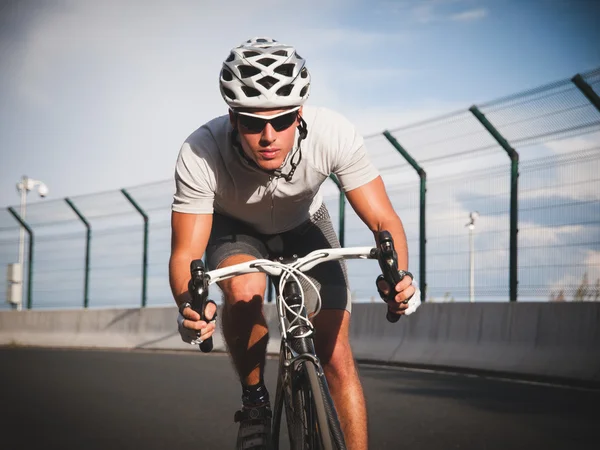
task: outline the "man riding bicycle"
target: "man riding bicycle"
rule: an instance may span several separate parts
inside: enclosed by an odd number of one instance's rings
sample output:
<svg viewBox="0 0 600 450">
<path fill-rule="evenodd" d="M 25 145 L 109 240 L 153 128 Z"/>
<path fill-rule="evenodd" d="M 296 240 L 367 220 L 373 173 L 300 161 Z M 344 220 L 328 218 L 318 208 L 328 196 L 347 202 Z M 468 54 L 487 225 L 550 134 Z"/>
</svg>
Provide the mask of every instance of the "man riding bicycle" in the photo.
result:
<svg viewBox="0 0 600 450">
<path fill-rule="evenodd" d="M 375 236 L 382 230 L 388 230 L 395 241 L 401 280 L 395 287 L 396 295 L 389 295 L 390 286 L 379 278 L 376 285 L 392 314 L 401 315 L 413 313 L 420 303 L 420 294 L 411 274 L 406 272 L 408 259 L 406 239 L 402 223 L 392 206 L 380 176 L 368 159 L 362 138 L 345 118 L 327 109 L 303 106 L 309 95 L 311 78 L 303 60 L 292 47 L 268 38 L 254 38 L 233 49 L 223 64 L 220 75 L 220 90 L 230 114 L 213 119 L 191 134 L 181 147 L 175 170 L 176 191 L 172 207 L 172 249 L 169 267 L 171 288 L 180 312 L 178 322 L 182 339 L 189 343 L 207 339 L 214 334 L 216 307 L 213 302 L 207 305 L 204 320 L 190 307 L 191 299 L 188 292 L 190 262 L 205 255 L 209 270 L 257 259 L 297 255 L 302 257 L 314 249 L 340 247 L 319 189 L 331 173 L 336 175 L 352 207 Z M 218 283 L 224 295 L 221 325 L 226 344 L 242 385 L 242 408 L 234 415 L 239 424 L 238 449 L 266 449 L 269 441 L 271 412 L 269 398 L 263 379 L 268 331 L 262 308 L 267 280 L 262 272 L 235 277 Z M 314 320 L 316 352 L 322 364 L 349 449 L 367 449 L 367 416 L 364 396 L 349 342 L 351 296 L 344 261 L 330 261 L 312 268 L 307 274 L 319 289 L 323 307 Z M 306 289 L 306 300 L 309 312 L 316 299 L 312 290 Z"/>
</svg>

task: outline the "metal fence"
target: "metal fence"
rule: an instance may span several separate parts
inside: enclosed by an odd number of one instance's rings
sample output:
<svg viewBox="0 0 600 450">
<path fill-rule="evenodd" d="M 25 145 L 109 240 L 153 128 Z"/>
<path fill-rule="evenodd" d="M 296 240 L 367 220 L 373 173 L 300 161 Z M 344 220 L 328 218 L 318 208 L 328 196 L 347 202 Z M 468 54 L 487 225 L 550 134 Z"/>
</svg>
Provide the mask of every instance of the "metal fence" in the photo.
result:
<svg viewBox="0 0 600 450">
<path fill-rule="evenodd" d="M 598 300 L 600 293 L 600 99 L 600 68 L 583 74 L 451 114 L 365 137 L 367 149 L 383 178 L 392 201 L 405 226 L 409 247 L 409 263 L 429 301 L 567 301 Z M 26 238 L 26 246 L 31 248 L 31 260 L 26 256 L 24 307 L 44 308 L 164 306 L 173 302 L 168 285 L 168 262 L 170 247 L 170 206 L 174 187 L 172 181 L 164 181 L 117 191 L 29 204 L 24 221 L 34 239 Z M 334 182 L 328 180 L 321 189 L 344 246 L 372 245 L 373 237 L 351 208 L 342 203 Z M 0 210 L 0 266 L 17 262 L 19 242 L 19 207 Z M 352 260 L 348 269 L 355 301 L 375 301 L 374 284 L 378 265 Z M 6 302 L 7 278 L 0 276 L 0 308 L 10 308 Z M 479 213 L 469 229 L 470 213 Z"/>
</svg>

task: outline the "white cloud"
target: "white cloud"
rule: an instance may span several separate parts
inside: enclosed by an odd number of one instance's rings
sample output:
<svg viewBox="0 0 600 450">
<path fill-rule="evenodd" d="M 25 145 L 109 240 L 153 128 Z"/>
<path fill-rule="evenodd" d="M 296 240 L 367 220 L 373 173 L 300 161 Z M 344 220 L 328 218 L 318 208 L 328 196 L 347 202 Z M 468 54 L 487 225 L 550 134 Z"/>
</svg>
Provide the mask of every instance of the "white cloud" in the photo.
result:
<svg viewBox="0 0 600 450">
<path fill-rule="evenodd" d="M 572 138 L 552 141 L 536 146 L 534 154 L 544 153 L 544 158 L 527 162 L 522 165 L 522 174 L 527 166 L 528 179 L 522 179 L 520 199 L 548 198 L 553 196 L 585 201 L 600 200 L 600 192 L 597 188 L 597 176 L 599 168 L 599 161 L 595 155 L 600 147 L 600 132 Z M 518 149 L 522 154 L 526 154 L 530 149 Z"/>
<path fill-rule="evenodd" d="M 488 12 L 485 8 L 474 8 L 456 12 L 460 5 L 466 3 L 471 3 L 464 0 L 429 0 L 427 1 L 421 1 L 418 5 L 413 7 L 411 12 L 413 19 L 419 23 L 426 24 L 434 22 L 443 22 L 447 21 L 462 22 L 467 22 L 479 20 L 487 16 Z"/>
<path fill-rule="evenodd" d="M 459 102 L 425 101 L 419 106 L 398 104 L 394 106 L 374 106 L 363 108 L 354 108 L 344 109 L 344 113 L 352 122 L 356 124 L 357 129 L 365 136 L 378 135 L 387 129 L 393 129 L 405 125 L 417 122 L 446 113 L 450 111 L 456 110 L 459 104 Z M 372 143 L 367 142 L 368 146 Z"/>
<path fill-rule="evenodd" d="M 479 9 L 474 9 L 465 11 L 460 13 L 450 15 L 448 18 L 452 21 L 467 22 L 475 21 L 483 18 L 487 16 L 487 10 L 482 8 L 477 8 Z"/>
<path fill-rule="evenodd" d="M 553 141 L 546 143 L 543 145 L 557 154 L 569 154 L 578 151 L 600 146 L 600 132 L 596 132 L 585 135 L 577 136 L 576 137 Z"/>
</svg>

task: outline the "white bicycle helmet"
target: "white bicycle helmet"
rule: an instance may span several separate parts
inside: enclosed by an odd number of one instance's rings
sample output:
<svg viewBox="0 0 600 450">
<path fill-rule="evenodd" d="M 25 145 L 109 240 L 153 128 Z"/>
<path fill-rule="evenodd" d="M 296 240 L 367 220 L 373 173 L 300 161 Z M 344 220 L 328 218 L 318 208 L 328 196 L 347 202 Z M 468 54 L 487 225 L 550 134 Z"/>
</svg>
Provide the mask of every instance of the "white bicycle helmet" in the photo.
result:
<svg viewBox="0 0 600 450">
<path fill-rule="evenodd" d="M 309 96 L 310 84 L 310 75 L 305 66 L 305 60 L 297 54 L 294 48 L 267 37 L 255 37 L 232 49 L 228 58 L 224 61 L 220 76 L 220 91 L 225 101 L 231 109 L 248 108 L 284 108 L 302 105 Z"/>
</svg>

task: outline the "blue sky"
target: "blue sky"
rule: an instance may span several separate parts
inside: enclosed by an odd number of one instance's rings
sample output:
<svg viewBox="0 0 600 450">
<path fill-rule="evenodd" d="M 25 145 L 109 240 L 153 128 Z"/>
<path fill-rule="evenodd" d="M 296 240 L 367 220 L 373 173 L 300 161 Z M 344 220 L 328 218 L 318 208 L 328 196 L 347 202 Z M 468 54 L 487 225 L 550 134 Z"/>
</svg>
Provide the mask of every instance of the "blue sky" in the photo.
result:
<svg viewBox="0 0 600 450">
<path fill-rule="evenodd" d="M 361 132 L 368 134 L 527 89 L 600 66 L 600 34 L 597 1 L 510 1 L 458 0 L 407 1 L 308 0 L 301 3 L 268 0 L 253 8 L 249 2 L 151 1 L 12 1 L 1 2 L 0 29 L 2 69 L 0 80 L 0 205 L 18 204 L 15 184 L 22 174 L 45 181 L 50 189 L 50 199 L 115 189 L 171 178 L 179 146 L 189 133 L 205 121 L 226 111 L 216 83 L 220 65 L 230 48 L 252 36 L 267 35 L 295 46 L 306 59 L 314 80 L 310 103 L 335 108 L 354 121 Z"/>
<path fill-rule="evenodd" d="M 19 202 L 15 185 L 23 174 L 46 182 L 51 193 L 44 201 L 31 194 L 28 201 L 38 203 L 27 215 L 34 225 L 69 217 L 71 221 L 36 228 L 37 298 L 78 306 L 81 302 L 83 229 L 64 202 L 41 203 L 76 196 L 78 205 L 93 223 L 91 296 L 95 304 L 117 304 L 111 294 L 136 304 L 140 285 L 141 221 L 117 189 L 170 179 L 180 145 L 191 132 L 211 118 L 227 111 L 218 89 L 218 72 L 230 48 L 253 36 L 269 36 L 294 46 L 307 59 L 313 82 L 309 104 L 331 107 L 350 118 L 365 136 L 550 83 L 600 66 L 599 2 L 579 0 L 512 1 L 470 0 L 378 1 L 341 0 L 262 1 L 259 8 L 242 1 L 178 1 L 0 0 L 0 209 Z M 160 185 L 146 201 L 141 190 L 131 190 L 144 207 L 162 207 L 152 212 L 149 279 L 151 302 L 171 302 L 166 277 L 168 250 L 168 184 Z M 463 230 L 469 209 L 487 210 L 473 200 L 469 186 L 435 188 L 431 183 L 429 198 L 437 204 L 428 214 L 431 240 L 451 229 Z M 466 286 L 466 234 L 449 242 L 453 254 L 435 263 L 436 246 L 430 245 L 431 267 L 441 274 L 451 269 L 463 278 L 450 281 L 428 277 L 438 299 L 449 286 Z M 541 224 L 523 214 L 521 226 L 536 225 L 535 236 L 520 233 L 525 246 L 542 236 L 549 249 L 558 242 L 600 230 Z M 600 133 L 541 145 L 522 154 L 536 157 L 563 154 L 597 144 Z M 6 211 L 0 211 L 0 233 L 5 226 L 7 242 L 0 242 L 2 264 L 15 261 L 16 224 Z M 542 176 L 555 184 L 521 195 L 524 206 L 538 196 L 560 198 L 569 173 Z M 500 287 L 506 285 L 507 252 L 494 247 L 495 257 L 481 262 Z M 585 262 L 594 281 L 600 274 L 600 250 L 584 246 L 571 256 Z M 578 284 L 582 268 L 557 275 L 550 271 L 538 277 L 542 285 Z M 508 226 L 508 215 L 481 214 L 481 229 L 493 237 Z M 416 247 L 416 207 L 406 213 L 404 185 L 398 200 L 412 245 Z M 370 237 L 347 208 L 349 227 L 363 230 L 346 234 L 349 245 L 369 245 Z M 357 286 L 371 295 L 376 266 L 368 276 L 363 267 L 356 267 Z M 379 138 L 368 140 L 373 156 L 385 157 L 390 144 Z M 567 194 L 572 199 L 598 198 L 591 183 Z M 480 162 L 487 167 L 508 166 L 506 155 L 500 152 Z M 546 261 L 549 253 L 526 255 L 519 262 L 530 266 Z M 596 180 L 597 168 L 593 165 L 578 168 L 582 180 Z M 450 174 L 450 164 L 428 167 L 428 177 Z M 100 209 L 108 204 L 113 211 L 130 213 L 127 217 L 102 218 Z M 497 186 L 487 181 L 476 189 L 476 199 Z M 336 213 L 335 188 L 328 200 L 333 217 Z M 418 187 L 412 183 L 410 194 L 416 206 Z M 417 180 L 412 170 L 408 178 L 398 177 L 403 183 Z M 415 247 L 411 252 L 411 267 L 417 266 Z M 112 193 L 91 197 L 78 196 L 108 191 Z M 451 167 L 464 176 L 462 163 Z M 487 238 L 482 236 L 479 245 L 485 247 Z"/>
</svg>

